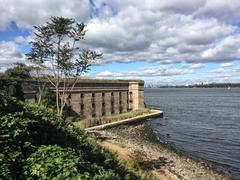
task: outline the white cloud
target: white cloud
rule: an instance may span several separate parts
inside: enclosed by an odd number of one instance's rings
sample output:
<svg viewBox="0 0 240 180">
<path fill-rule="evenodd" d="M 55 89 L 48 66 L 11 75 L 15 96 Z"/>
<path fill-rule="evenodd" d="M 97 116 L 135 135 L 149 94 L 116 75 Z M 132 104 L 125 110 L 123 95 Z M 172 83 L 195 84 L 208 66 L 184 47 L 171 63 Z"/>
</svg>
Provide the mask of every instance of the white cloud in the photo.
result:
<svg viewBox="0 0 240 180">
<path fill-rule="evenodd" d="M 213 47 L 208 49 L 202 53 L 202 58 L 213 60 L 221 62 L 222 61 L 228 61 L 239 60 L 240 58 L 240 47 L 238 46 L 240 42 L 240 34 L 236 34 L 227 37 L 223 39 L 219 42 Z"/>
<path fill-rule="evenodd" d="M 155 76 L 168 78 L 166 81 L 173 81 L 177 79 L 168 79 L 170 77 L 181 74 L 193 73 L 195 69 L 203 68 L 205 63 L 212 62 L 218 63 L 222 67 L 233 67 L 230 65 L 234 60 L 239 61 L 240 57 L 240 29 L 238 25 L 240 17 L 240 1 L 232 0 L 200 0 L 196 1 L 176 0 L 164 0 L 160 1 L 152 0 L 142 0 L 141 2 L 134 0 L 70 0 L 67 2 L 63 0 L 36 0 L 32 1 L 28 0 L 0 0 L 0 30 L 6 30 L 11 22 L 16 22 L 18 27 L 28 29 L 32 34 L 32 27 L 46 22 L 50 16 L 61 16 L 74 18 L 87 24 L 88 33 L 87 31 L 86 40 L 82 43 L 82 47 L 100 50 L 103 54 L 103 58 L 98 64 L 103 64 L 114 61 L 128 63 L 142 60 L 153 62 L 156 64 L 187 63 L 187 66 L 179 69 L 175 68 L 168 69 L 163 66 L 157 67 L 149 67 L 141 70 L 142 74 L 136 71 L 129 72 L 128 77 L 140 77 L 151 78 Z M 12 42 L 1 42 L 0 57 L 0 63 L 7 63 L 17 61 L 22 61 L 24 57 L 21 53 L 21 46 L 26 44 L 33 36 L 23 37 L 19 36 Z M 105 71 L 98 74 L 101 76 L 126 77 L 126 72 L 117 72 Z"/>
<path fill-rule="evenodd" d="M 170 0 L 172 1 L 166 0 L 162 0 L 160 4 L 159 1 L 153 0 L 145 0 L 144 2 L 146 7 L 152 10 L 157 10 L 166 11 L 183 14 L 187 14 L 192 13 L 196 11 L 200 8 L 205 4 L 205 0 L 192 1 L 178 0 Z"/>
<path fill-rule="evenodd" d="M 91 8 L 90 1 L 86 0 L 73 0 L 69 1 L 61 0 L 18 0 L 17 1 L 13 0 L 0 0 L 1 7 L 0 8 L 0 28 L 3 29 L 12 21 L 16 22 L 19 27 L 27 28 L 31 28 L 35 25 L 38 25 L 45 22 L 52 16 L 61 16 L 74 18 L 80 20 L 85 21 L 90 18 L 91 12 Z"/>
<path fill-rule="evenodd" d="M 173 67 L 175 66 L 166 65 L 142 68 L 136 70 L 130 71 L 102 71 L 95 74 L 89 74 L 86 77 L 105 79 L 140 79 L 144 80 L 146 84 L 150 84 L 173 85 L 184 85 L 188 84 L 207 83 L 205 82 L 211 83 L 215 83 L 230 82 L 235 83 L 240 80 L 239 74 L 240 70 L 239 66 L 237 66 L 232 69 L 221 68 L 210 71 L 204 73 L 196 74 L 195 70 L 202 67 L 200 64 L 193 65 L 189 64 L 183 64 L 179 68 Z"/>
<path fill-rule="evenodd" d="M 88 30 L 86 40 L 83 44 L 84 47 L 97 48 L 104 53 L 103 63 L 114 61 L 131 62 L 138 60 L 146 60 L 160 63 L 187 62 L 194 63 L 217 62 L 225 62 L 239 59 L 240 52 L 236 46 L 239 40 L 239 27 L 231 24 L 231 19 L 239 19 L 240 15 L 239 10 L 240 3 L 233 0 L 203 0 L 193 1 L 175 0 L 171 1 L 167 0 L 160 1 L 150 0 L 144 0 L 140 2 L 133 0 L 95 0 L 91 1 L 85 0 L 71 0 L 67 2 L 63 0 L 57 1 L 55 0 L 51 1 L 43 0 L 39 1 L 21 0 L 17 1 L 11 0 L 6 1 L 0 0 L 1 4 L 5 5 L 1 7 L 0 16 L 0 27 L 4 28 L 8 24 L 13 21 L 21 28 L 28 28 L 46 22 L 50 16 L 60 16 L 71 17 L 81 21 L 85 21 L 88 25 Z M 235 47 L 238 51 L 233 51 Z"/>
<path fill-rule="evenodd" d="M 234 64 L 231 62 L 227 63 L 223 63 L 219 65 L 222 67 L 230 67 Z"/>
<path fill-rule="evenodd" d="M 158 67 L 154 66 L 156 67 L 151 67 L 141 68 L 137 70 L 133 71 L 121 71 L 117 72 L 109 71 L 101 71 L 94 75 L 94 77 L 101 78 L 122 79 L 147 79 L 157 77 L 168 77 L 177 76 L 181 75 L 190 74 L 194 72 L 194 70 L 192 69 L 175 68 L 170 66 L 162 66 Z"/>
<path fill-rule="evenodd" d="M 1 66 L 11 65 L 12 64 L 16 62 L 24 62 L 24 58 L 17 44 L 13 42 L 6 42 L 2 41 L 1 43 L 0 41 L 0 62 Z"/>
<path fill-rule="evenodd" d="M 239 12 L 240 6 L 240 1 L 232 0 L 206 0 L 206 1 L 205 5 L 196 11 L 195 14 L 202 17 L 207 18 L 211 18 L 213 17 L 222 21 L 230 23 L 234 23 L 239 22 L 240 16 L 240 10 Z"/>
<path fill-rule="evenodd" d="M 184 64 L 183 67 L 194 69 L 200 69 L 206 66 L 204 65 L 206 64 L 197 63 L 195 64 Z"/>
<path fill-rule="evenodd" d="M 104 54 L 104 62 L 113 61 L 130 62 L 138 60 L 144 60 L 162 63 L 182 62 L 183 61 L 193 63 L 227 61 L 233 61 L 238 54 L 236 52 L 234 57 L 226 53 L 220 57 L 215 54 L 213 55 L 208 55 L 208 52 L 217 45 L 219 41 L 223 41 L 233 35 L 237 35 L 237 27 L 219 21 L 215 18 L 200 18 L 187 14 L 178 14 L 154 10 L 149 8 L 146 3 L 145 9 L 140 5 L 135 5 L 131 1 L 129 6 L 120 7 L 119 13 L 107 19 L 99 19 L 99 18 L 90 20 L 88 27 L 89 31 L 86 37 L 86 42 L 89 47 L 99 47 Z"/>
</svg>

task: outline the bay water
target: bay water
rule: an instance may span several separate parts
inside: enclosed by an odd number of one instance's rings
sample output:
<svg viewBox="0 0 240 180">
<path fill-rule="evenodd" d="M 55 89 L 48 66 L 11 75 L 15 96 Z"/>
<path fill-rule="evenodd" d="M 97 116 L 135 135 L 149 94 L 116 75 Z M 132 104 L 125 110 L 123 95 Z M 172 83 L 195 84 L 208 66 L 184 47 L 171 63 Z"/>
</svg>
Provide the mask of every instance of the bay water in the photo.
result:
<svg viewBox="0 0 240 180">
<path fill-rule="evenodd" d="M 161 140 L 182 151 L 196 158 L 204 161 L 218 169 L 226 172 L 236 177 L 240 177 L 240 88 L 234 88 L 230 89 L 222 88 L 158 88 L 154 89 L 145 89 L 145 102 L 148 107 L 164 110 L 164 117 L 151 120 L 151 127 L 155 133 Z"/>
</svg>

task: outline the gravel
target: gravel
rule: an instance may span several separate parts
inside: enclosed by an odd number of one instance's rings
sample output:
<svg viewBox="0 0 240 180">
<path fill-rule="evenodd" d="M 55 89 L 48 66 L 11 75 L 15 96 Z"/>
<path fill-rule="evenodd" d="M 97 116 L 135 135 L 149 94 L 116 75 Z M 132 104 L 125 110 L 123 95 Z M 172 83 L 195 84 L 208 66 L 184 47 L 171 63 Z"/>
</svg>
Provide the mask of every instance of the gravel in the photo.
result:
<svg viewBox="0 0 240 180">
<path fill-rule="evenodd" d="M 116 141 L 128 148 L 132 152 L 137 151 L 146 154 L 149 159 L 158 161 L 160 165 L 157 170 L 158 172 L 166 174 L 170 179 L 203 180 L 226 180 L 231 178 L 221 172 L 219 172 L 200 161 L 194 159 L 189 156 L 174 149 L 160 142 L 148 126 L 146 122 L 145 123 L 137 124 L 129 126 L 127 125 L 123 125 L 118 127 L 106 129 L 101 131 L 100 132 L 106 136 L 111 137 Z"/>
</svg>

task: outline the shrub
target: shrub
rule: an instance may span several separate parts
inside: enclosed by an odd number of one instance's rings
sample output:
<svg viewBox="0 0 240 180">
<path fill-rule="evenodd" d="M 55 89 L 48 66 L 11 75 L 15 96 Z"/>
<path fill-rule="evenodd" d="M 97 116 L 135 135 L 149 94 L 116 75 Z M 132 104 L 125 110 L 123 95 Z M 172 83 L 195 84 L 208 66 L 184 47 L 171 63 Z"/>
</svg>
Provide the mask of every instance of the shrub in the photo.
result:
<svg viewBox="0 0 240 180">
<path fill-rule="evenodd" d="M 7 96 L 1 92 L 0 93 L 0 116 L 2 116 L 9 113 L 17 112 L 22 111 L 23 107 L 21 102 L 17 101 L 17 99 L 15 98 L 11 98 L 8 96 Z"/>
<path fill-rule="evenodd" d="M 12 97 L 15 97 L 20 100 L 25 100 L 24 98 L 24 94 L 22 88 L 22 80 L 31 79 L 31 74 L 30 76 L 31 68 L 22 63 L 16 63 L 13 67 L 6 70 L 5 73 L 0 76 L 0 92 L 3 92 L 8 95 Z"/>
<path fill-rule="evenodd" d="M 0 120 L 0 143 L 1 161 L 4 163 L 0 163 L 0 167 L 1 171 L 0 174 L 0 178 L 3 177 L 9 177 L 7 176 L 11 175 L 11 177 L 16 178 L 18 177 L 20 172 L 19 171 L 22 167 L 25 156 L 33 152 L 33 148 L 34 148 L 31 143 L 30 144 L 31 139 L 27 130 L 27 126 L 31 123 L 33 123 L 28 119 L 24 119 L 20 118 L 22 115 L 22 113 L 15 113 L 13 114 L 9 114 L 1 117 Z"/>
<path fill-rule="evenodd" d="M 73 176 L 82 179 L 122 179 L 125 177 L 137 178 L 133 173 L 129 172 L 119 163 L 114 154 L 104 149 L 88 138 L 88 136 L 81 130 L 75 127 L 71 122 L 67 121 L 60 117 L 55 115 L 54 111 L 43 106 L 30 105 L 23 102 L 18 102 L 16 99 L 4 96 L 0 92 L 0 175 L 0 179 L 53 179 L 72 179 Z"/>
<path fill-rule="evenodd" d="M 110 178 L 116 179 L 120 178 L 114 174 L 113 171 L 105 171 L 102 167 L 95 165 L 90 164 L 90 163 L 85 161 L 83 157 L 77 153 L 71 148 L 62 148 L 58 146 L 54 145 L 45 146 L 43 145 L 34 153 L 26 160 L 26 164 L 24 167 L 24 175 L 29 179 L 49 179 L 53 178 L 60 179 L 112 179 Z M 29 174 L 32 176 L 29 178 Z"/>
<path fill-rule="evenodd" d="M 50 89 L 45 89 L 42 94 L 41 97 L 41 102 L 44 106 L 52 108 L 56 108 L 56 95 L 54 91 Z"/>
<path fill-rule="evenodd" d="M 22 90 L 21 82 L 18 80 L 14 78 L 10 77 L 5 77 L 5 76 L 2 78 L 0 78 L 0 92 L 7 94 L 9 96 L 14 97 L 20 100 L 25 100 L 24 98 L 24 94 Z"/>
</svg>

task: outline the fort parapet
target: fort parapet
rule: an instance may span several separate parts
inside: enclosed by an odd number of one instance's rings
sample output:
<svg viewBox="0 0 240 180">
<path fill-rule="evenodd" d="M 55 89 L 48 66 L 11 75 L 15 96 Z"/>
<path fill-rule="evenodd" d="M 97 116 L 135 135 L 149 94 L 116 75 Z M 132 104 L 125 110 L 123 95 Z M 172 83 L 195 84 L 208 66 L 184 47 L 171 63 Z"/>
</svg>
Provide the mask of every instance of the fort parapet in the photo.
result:
<svg viewBox="0 0 240 180">
<path fill-rule="evenodd" d="M 67 104 L 69 111 L 70 115 L 91 118 L 97 118 L 114 114 L 118 114 L 126 112 L 145 108 L 144 107 L 144 82 L 139 80 L 132 81 L 118 80 L 81 80 L 76 83 L 74 88 L 70 91 L 68 91 L 69 96 Z M 32 81 L 24 81 L 22 84 L 22 88 L 24 93 L 25 99 L 32 102 L 36 101 L 37 89 L 36 82 Z M 46 88 L 54 89 L 50 83 L 46 83 Z M 60 89 L 61 92 L 61 86 Z"/>
</svg>

